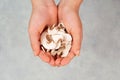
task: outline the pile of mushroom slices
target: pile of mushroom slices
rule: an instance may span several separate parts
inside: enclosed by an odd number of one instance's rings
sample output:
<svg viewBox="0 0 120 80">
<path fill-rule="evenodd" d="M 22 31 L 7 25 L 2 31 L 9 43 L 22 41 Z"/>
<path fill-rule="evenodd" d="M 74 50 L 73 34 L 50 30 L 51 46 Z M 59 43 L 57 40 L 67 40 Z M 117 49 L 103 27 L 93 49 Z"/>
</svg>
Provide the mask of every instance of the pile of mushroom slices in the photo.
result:
<svg viewBox="0 0 120 80">
<path fill-rule="evenodd" d="M 71 48 L 72 36 L 69 34 L 67 32 L 63 24 L 61 22 L 60 24 L 56 25 L 58 26 L 54 25 L 50 27 L 48 27 L 42 32 L 40 40 L 41 42 L 41 46 L 40 46 L 43 51 L 46 52 L 51 52 L 49 53 L 53 56 L 59 55 L 58 56 L 62 57 L 66 57 L 68 54 Z"/>
</svg>

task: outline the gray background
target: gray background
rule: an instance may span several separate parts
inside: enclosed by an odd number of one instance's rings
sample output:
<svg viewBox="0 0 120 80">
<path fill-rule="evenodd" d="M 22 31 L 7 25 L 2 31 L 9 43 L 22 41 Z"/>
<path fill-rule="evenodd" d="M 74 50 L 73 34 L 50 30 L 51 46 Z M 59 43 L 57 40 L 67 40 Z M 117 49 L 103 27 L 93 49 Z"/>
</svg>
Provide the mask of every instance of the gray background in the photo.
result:
<svg viewBox="0 0 120 80">
<path fill-rule="evenodd" d="M 30 18 L 31 10 L 31 5 L 30 0 L 0 0 L 0 80 L 119 80 L 120 78 L 120 25 L 120 0 L 84 0 L 83 4 L 81 6 L 80 13 L 83 24 L 83 28 L 84 36 L 81 52 L 81 56 L 79 57 L 74 58 L 70 64 L 66 66 L 57 68 L 57 67 L 54 68 L 43 62 L 37 57 L 34 56 L 30 46 L 29 39 L 27 31 L 29 18 Z"/>
</svg>

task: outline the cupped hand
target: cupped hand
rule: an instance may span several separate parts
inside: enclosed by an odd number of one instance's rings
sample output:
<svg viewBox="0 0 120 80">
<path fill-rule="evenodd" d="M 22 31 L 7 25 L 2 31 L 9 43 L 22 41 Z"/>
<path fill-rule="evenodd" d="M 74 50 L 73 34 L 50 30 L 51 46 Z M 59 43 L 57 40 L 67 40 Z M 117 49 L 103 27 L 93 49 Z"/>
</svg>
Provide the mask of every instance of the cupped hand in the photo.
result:
<svg viewBox="0 0 120 80">
<path fill-rule="evenodd" d="M 48 2 L 44 2 L 44 0 L 42 0 L 39 5 L 39 2 L 32 2 L 32 12 L 29 24 L 29 30 L 28 28 L 30 40 L 32 48 L 34 52 L 34 55 L 38 56 L 44 61 L 54 66 L 55 64 L 55 62 L 53 58 L 50 54 L 50 53 L 43 52 L 40 48 L 40 35 L 44 29 L 47 24 L 49 26 L 54 24 L 57 23 L 57 8 L 55 4 L 56 3 L 51 2 L 52 4 L 49 3 L 50 4 L 45 4 Z"/>
<path fill-rule="evenodd" d="M 65 23 L 64 24 L 68 32 L 69 33 L 70 33 L 73 39 L 72 44 L 72 46 L 69 53 L 67 57 L 63 58 L 58 58 L 55 63 L 57 66 L 63 66 L 69 63 L 70 63 L 70 62 L 73 58 L 75 56 L 80 54 L 80 51 L 82 39 L 83 32 L 82 34 L 82 26 L 81 21 L 79 15 L 79 11 L 78 13 L 79 9 L 78 8 L 74 9 L 76 8 L 72 8 L 68 6 L 59 5 L 58 10 L 58 14 L 59 22 Z"/>
</svg>

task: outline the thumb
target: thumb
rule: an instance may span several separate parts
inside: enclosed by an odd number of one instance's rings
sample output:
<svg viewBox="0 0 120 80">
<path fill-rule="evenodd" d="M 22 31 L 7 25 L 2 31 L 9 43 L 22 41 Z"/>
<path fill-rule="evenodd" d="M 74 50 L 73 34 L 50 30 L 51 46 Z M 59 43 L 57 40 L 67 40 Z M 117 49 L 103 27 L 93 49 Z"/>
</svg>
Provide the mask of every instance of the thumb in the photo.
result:
<svg viewBox="0 0 120 80">
<path fill-rule="evenodd" d="M 70 52 L 74 53 L 75 55 L 79 55 L 80 53 L 80 51 L 82 40 L 83 35 L 82 30 L 82 26 L 78 26 L 78 29 L 71 29 L 71 34 L 73 39 L 72 44 L 72 46 Z"/>
<path fill-rule="evenodd" d="M 35 24 L 31 24 L 29 27 L 28 32 L 29 30 L 29 34 L 32 50 L 33 48 L 34 53 L 36 56 L 39 55 L 40 49 L 40 33 L 42 32 L 44 24 L 39 24 L 41 25 Z"/>
</svg>

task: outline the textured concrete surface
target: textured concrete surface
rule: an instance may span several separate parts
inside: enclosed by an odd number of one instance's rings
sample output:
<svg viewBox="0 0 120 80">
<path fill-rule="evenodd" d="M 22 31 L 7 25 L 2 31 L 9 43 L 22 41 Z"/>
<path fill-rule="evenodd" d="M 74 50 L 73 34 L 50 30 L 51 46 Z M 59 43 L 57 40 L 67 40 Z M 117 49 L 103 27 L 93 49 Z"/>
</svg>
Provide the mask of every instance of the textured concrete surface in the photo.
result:
<svg viewBox="0 0 120 80">
<path fill-rule="evenodd" d="M 29 43 L 29 39 L 27 31 L 29 18 L 31 13 L 31 7 L 30 0 L 0 0 L 0 80 L 119 80 L 120 78 L 120 25 L 120 0 L 84 0 L 84 2 L 81 7 L 80 12 L 81 18 L 83 23 L 83 27 L 84 37 L 81 52 L 81 56 L 79 57 L 74 58 L 70 64 L 66 66 L 58 68 L 54 68 L 43 62 L 37 57 L 34 57 L 34 56 Z"/>
</svg>

